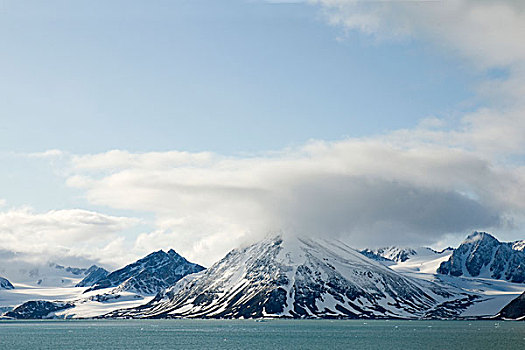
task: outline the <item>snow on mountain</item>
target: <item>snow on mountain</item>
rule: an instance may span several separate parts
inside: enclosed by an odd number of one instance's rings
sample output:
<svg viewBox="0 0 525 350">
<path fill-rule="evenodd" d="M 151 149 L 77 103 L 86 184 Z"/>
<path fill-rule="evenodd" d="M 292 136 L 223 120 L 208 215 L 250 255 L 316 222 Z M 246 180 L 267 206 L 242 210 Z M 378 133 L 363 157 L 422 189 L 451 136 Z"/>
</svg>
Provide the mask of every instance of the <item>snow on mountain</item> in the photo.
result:
<svg viewBox="0 0 525 350">
<path fill-rule="evenodd" d="M 440 264 L 437 272 L 445 275 L 490 278 L 507 280 L 511 282 L 520 283 L 525 282 L 525 252 L 517 249 L 513 249 L 514 246 L 520 247 L 520 242 L 509 243 L 501 242 L 491 235 L 483 232 L 474 232 L 456 249 L 453 252 L 449 259 Z"/>
<path fill-rule="evenodd" d="M 148 304 L 131 310 L 120 310 L 107 315 L 109 317 L 137 317 L 141 318 L 180 317 L 223 318 L 290 317 L 297 318 L 312 317 L 335 318 L 402 318 L 445 317 L 458 312 L 472 304 L 477 296 L 447 286 L 410 278 L 397 273 L 340 242 L 334 241 L 276 237 L 267 239 L 246 248 L 233 250 L 207 270 L 186 277 L 164 293 L 159 295 Z"/>
<path fill-rule="evenodd" d="M 434 260 L 442 258 L 445 255 L 450 256 L 452 248 L 448 248 L 440 252 L 439 252 L 427 247 L 419 247 L 415 248 L 391 246 L 377 249 L 366 249 L 359 251 L 364 255 L 374 260 L 381 262 L 385 265 L 391 267 L 395 266 L 405 268 L 409 266 L 414 267 L 422 265 Z M 435 272 L 436 268 L 431 272 Z"/>
<path fill-rule="evenodd" d="M 525 240 L 520 240 L 522 241 L 517 241 L 512 243 L 512 249 L 520 251 L 525 251 Z"/>
<path fill-rule="evenodd" d="M 10 282 L 10 281 L 5 278 L 1 277 L 0 278 L 0 289 L 14 289 L 14 287 Z"/>
<path fill-rule="evenodd" d="M 80 282 L 75 285 L 77 287 L 88 287 L 92 286 L 101 280 L 102 280 L 108 276 L 109 272 L 105 269 L 96 265 L 92 265 L 91 267 L 84 272 L 85 277 Z"/>
<path fill-rule="evenodd" d="M 115 293 L 112 289 L 98 290 L 94 292 L 83 293 L 86 288 L 79 287 L 75 288 L 47 288 L 43 290 L 32 289 L 26 291 L 25 297 L 25 301 L 9 308 L 5 308 L 4 317 L 20 319 L 75 318 L 90 318 L 99 316 L 113 311 L 119 309 L 139 306 L 151 300 L 153 296 L 144 296 L 129 292 L 121 292 Z M 16 297 L 16 294 L 10 294 L 11 298 Z M 28 302 L 26 297 L 31 297 Z"/>
<path fill-rule="evenodd" d="M 382 263 L 387 266 L 390 265 L 395 264 L 396 262 L 390 259 L 384 257 L 378 254 L 373 250 L 366 248 L 368 249 L 361 250 L 360 253 L 367 257 L 367 258 L 378 261 Z"/>
<path fill-rule="evenodd" d="M 201 271 L 205 268 L 195 263 L 189 262 L 171 248 L 167 253 L 162 250 L 156 251 L 141 259 L 109 274 L 104 278 L 97 281 L 88 291 L 112 287 L 116 287 L 121 291 L 132 291 L 144 295 L 148 295 L 155 294 L 174 284 L 186 275 Z"/>
<path fill-rule="evenodd" d="M 19 284 L 36 287 L 71 287 L 75 285 L 85 277 L 89 270 L 88 268 L 82 268 L 66 266 L 51 262 L 44 263 L 27 261 L 22 259 L 2 259 L 0 256 L 0 274 L 12 282 L 14 285 Z"/>
<path fill-rule="evenodd" d="M 151 300 L 153 295 L 174 284 L 180 279 L 188 274 L 204 270 L 202 266 L 189 262 L 172 250 L 165 252 L 161 250 L 153 253 L 137 261 L 109 274 L 103 269 L 94 265 L 83 272 L 86 276 L 82 281 L 78 282 L 76 288 L 50 288 L 46 289 L 28 288 L 18 290 L 18 294 L 11 293 L 3 300 L 11 306 L 5 316 L 15 318 L 25 319 L 30 318 L 77 318 L 96 317 L 119 309 L 139 306 Z M 0 304 L 3 297 L 0 293 Z"/>
<path fill-rule="evenodd" d="M 404 248 L 393 246 L 389 247 L 385 247 L 373 250 L 369 249 L 365 249 L 364 251 L 361 251 L 361 253 L 371 253 L 377 256 L 396 262 L 403 262 L 407 260 L 412 256 L 419 254 L 415 249 L 409 248 Z M 429 248 L 422 248 L 425 249 L 431 249 Z"/>
</svg>

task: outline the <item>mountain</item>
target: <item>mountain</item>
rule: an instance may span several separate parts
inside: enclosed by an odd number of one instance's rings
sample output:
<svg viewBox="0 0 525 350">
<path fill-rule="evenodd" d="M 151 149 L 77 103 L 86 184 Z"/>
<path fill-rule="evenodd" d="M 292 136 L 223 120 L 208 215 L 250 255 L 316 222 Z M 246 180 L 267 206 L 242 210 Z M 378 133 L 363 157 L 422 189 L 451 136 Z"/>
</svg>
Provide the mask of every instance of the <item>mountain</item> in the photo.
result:
<svg viewBox="0 0 525 350">
<path fill-rule="evenodd" d="M 384 257 L 385 256 L 379 255 L 376 251 L 366 248 L 368 249 L 361 250 L 360 253 L 367 257 L 367 258 L 381 262 L 387 264 L 394 264 L 396 263 L 392 260 Z"/>
<path fill-rule="evenodd" d="M 437 271 L 440 274 L 455 276 L 477 277 L 501 279 L 517 283 L 521 283 L 525 282 L 525 253 L 523 250 L 513 249 L 514 246 L 520 247 L 519 242 L 506 243 L 498 241 L 494 236 L 484 232 L 475 232 L 469 235 L 459 247 L 455 249 L 449 259 L 441 264 Z"/>
<path fill-rule="evenodd" d="M 92 286 L 101 280 L 105 279 L 108 275 L 109 273 L 110 272 L 105 269 L 96 265 L 92 265 L 91 267 L 84 272 L 85 277 L 80 282 L 75 285 L 75 287 L 88 287 Z"/>
<path fill-rule="evenodd" d="M 6 312 L 4 316 L 20 319 L 39 319 L 48 318 L 49 314 L 58 311 L 66 309 L 72 307 L 72 305 L 68 303 L 60 302 L 54 302 L 39 300 L 37 301 L 30 301 L 23 304 L 17 307 L 11 311 Z"/>
<path fill-rule="evenodd" d="M 0 275 L 15 284 L 22 284 L 26 286 L 31 286 L 36 288 L 61 287 L 73 287 L 83 279 L 91 272 L 90 268 L 83 268 L 67 266 L 52 262 L 34 262 L 31 257 L 23 254 L 10 254 L 0 251 Z"/>
<path fill-rule="evenodd" d="M 385 247 L 373 250 L 370 249 L 366 249 L 360 252 L 377 260 L 377 256 L 378 257 L 399 263 L 399 262 L 403 262 L 407 260 L 412 256 L 417 255 L 416 249 L 408 248 L 402 248 L 394 246 L 389 247 Z M 429 247 L 425 249 L 430 249 Z"/>
<path fill-rule="evenodd" d="M 151 302 L 141 307 L 109 313 L 107 317 L 165 318 L 187 317 L 194 318 L 242 318 L 275 317 L 301 318 L 308 317 L 337 318 L 401 318 L 446 317 L 472 304 L 475 296 L 444 286 L 403 276 L 338 241 L 315 240 L 303 238 L 291 238 L 273 237 L 245 248 L 233 250 L 207 270 L 186 277 L 165 292 L 156 296 Z"/>
<path fill-rule="evenodd" d="M 5 316 L 18 319 L 37 318 L 85 318 L 96 317 L 118 309 L 134 307 L 149 302 L 153 296 L 168 287 L 173 285 L 184 276 L 204 270 L 202 266 L 189 262 L 172 250 L 165 252 L 160 250 L 145 257 L 116 271 L 109 273 L 104 269 L 94 265 L 83 272 L 86 276 L 77 286 L 92 286 L 88 288 L 72 288 L 77 292 L 67 298 L 60 298 L 40 300 L 32 299 L 27 300 L 5 313 Z"/>
<path fill-rule="evenodd" d="M 173 285 L 186 275 L 202 271 L 204 267 L 194 263 L 189 262 L 171 248 L 167 253 L 162 250 L 156 251 L 137 261 L 111 273 L 99 280 L 90 288 L 86 291 L 91 291 L 105 288 L 116 287 L 121 291 L 132 291 L 144 295 L 156 294 L 168 287 Z"/>
<path fill-rule="evenodd" d="M 14 286 L 6 279 L 2 277 L 0 277 L 0 290 L 3 289 L 14 289 Z"/>
<path fill-rule="evenodd" d="M 511 319 L 525 319 L 525 292 L 519 296 L 502 309 L 498 315 L 500 318 Z"/>
</svg>

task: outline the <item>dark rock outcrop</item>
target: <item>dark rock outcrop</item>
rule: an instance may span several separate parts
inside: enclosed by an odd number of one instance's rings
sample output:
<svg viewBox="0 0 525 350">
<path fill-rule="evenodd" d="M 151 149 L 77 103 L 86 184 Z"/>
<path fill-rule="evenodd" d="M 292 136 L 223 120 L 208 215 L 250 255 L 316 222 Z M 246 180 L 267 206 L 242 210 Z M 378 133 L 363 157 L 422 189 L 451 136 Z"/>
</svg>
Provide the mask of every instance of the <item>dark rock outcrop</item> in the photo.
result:
<svg viewBox="0 0 525 350">
<path fill-rule="evenodd" d="M 450 258 L 441 264 L 437 271 L 437 273 L 454 276 L 482 277 L 507 280 L 511 282 L 520 283 L 525 282 L 525 252 L 513 248 L 515 242 L 509 243 L 501 242 L 491 235 L 484 232 L 475 232 L 469 236 L 458 248 L 454 250 Z"/>
</svg>

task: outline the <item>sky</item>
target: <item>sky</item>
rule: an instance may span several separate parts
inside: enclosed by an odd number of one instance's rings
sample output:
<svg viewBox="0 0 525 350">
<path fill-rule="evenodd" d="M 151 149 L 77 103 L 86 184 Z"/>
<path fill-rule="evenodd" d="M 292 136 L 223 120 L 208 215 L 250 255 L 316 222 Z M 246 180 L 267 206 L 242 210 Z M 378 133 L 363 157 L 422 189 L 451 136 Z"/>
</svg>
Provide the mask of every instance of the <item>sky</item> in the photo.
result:
<svg viewBox="0 0 525 350">
<path fill-rule="evenodd" d="M 152 251 L 173 248 L 190 260 L 209 266 L 231 249 L 268 234 L 316 235 L 340 239 L 357 248 L 391 245 L 427 245 L 439 248 L 458 244 L 472 230 L 488 230 L 503 240 L 525 239 L 525 176 L 525 41 L 525 3 L 509 0 L 376 1 L 358 0 L 268 1 L 259 0 L 91 1 L 25 1 L 0 0 L 0 250 L 48 260 L 93 261 L 109 267 L 121 266 Z"/>
</svg>

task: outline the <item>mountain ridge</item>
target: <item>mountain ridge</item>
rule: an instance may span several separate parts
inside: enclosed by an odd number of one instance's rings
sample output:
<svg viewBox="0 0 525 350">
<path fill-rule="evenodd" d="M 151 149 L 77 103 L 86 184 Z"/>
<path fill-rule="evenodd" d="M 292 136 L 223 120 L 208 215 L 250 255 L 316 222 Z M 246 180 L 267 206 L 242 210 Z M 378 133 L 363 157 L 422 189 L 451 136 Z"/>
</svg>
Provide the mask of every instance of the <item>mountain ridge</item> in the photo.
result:
<svg viewBox="0 0 525 350">
<path fill-rule="evenodd" d="M 520 250 L 512 249 L 519 242 L 501 242 L 489 233 L 475 231 L 462 242 L 459 247 L 455 249 L 449 259 L 440 264 L 437 273 L 451 276 L 484 277 L 496 279 L 502 279 L 517 283 L 521 283 L 525 282 L 525 252 Z"/>
<path fill-rule="evenodd" d="M 279 236 L 266 239 L 245 248 L 232 250 L 221 260 L 205 271 L 185 277 L 174 286 L 156 297 L 148 304 L 134 309 L 114 311 L 105 317 L 170 318 L 186 317 L 191 318 L 255 318 L 260 317 L 321 318 L 415 318 L 444 316 L 472 304 L 475 296 L 428 282 L 418 281 L 401 275 L 340 242 L 318 241 L 296 238 L 293 244 Z M 446 306 L 451 302 L 456 302 L 455 311 Z"/>
</svg>

